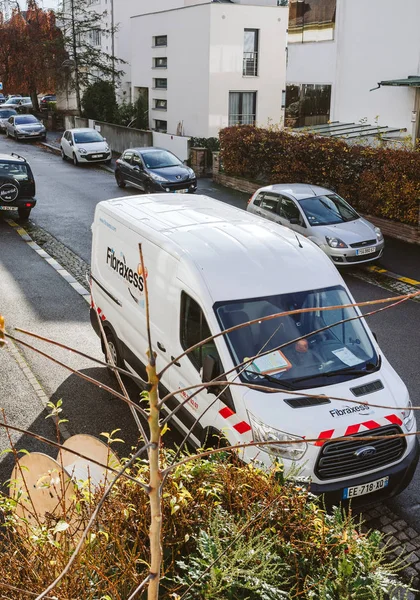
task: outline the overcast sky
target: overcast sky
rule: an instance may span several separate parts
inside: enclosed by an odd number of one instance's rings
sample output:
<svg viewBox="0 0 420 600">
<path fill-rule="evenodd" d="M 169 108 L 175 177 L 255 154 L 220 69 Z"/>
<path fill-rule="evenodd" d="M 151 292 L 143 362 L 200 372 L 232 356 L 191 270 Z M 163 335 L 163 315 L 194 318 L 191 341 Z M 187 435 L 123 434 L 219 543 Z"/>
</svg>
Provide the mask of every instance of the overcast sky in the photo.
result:
<svg viewBox="0 0 420 600">
<path fill-rule="evenodd" d="M 55 9 L 57 8 L 58 0 L 38 0 L 38 4 L 43 8 L 51 8 Z M 20 5 L 22 9 L 26 9 L 26 0 L 18 0 Z"/>
</svg>

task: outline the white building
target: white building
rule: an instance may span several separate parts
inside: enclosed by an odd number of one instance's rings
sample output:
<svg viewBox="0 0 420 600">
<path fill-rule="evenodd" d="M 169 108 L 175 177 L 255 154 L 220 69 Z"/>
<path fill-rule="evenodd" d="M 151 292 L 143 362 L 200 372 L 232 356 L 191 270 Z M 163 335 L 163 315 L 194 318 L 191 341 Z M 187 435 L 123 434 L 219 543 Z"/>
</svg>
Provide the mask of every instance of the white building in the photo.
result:
<svg viewBox="0 0 420 600">
<path fill-rule="evenodd" d="M 148 97 L 150 127 L 155 130 L 190 136 L 205 137 L 217 136 L 220 129 L 231 124 L 257 123 L 262 126 L 283 124 L 282 93 L 285 89 L 286 47 L 286 36 L 288 21 L 288 7 L 277 6 L 277 0 L 238 0 L 234 2 L 197 0 L 136 0 L 137 14 L 130 17 L 131 59 L 131 95 L 134 100 L 141 92 Z M 117 50 L 127 52 L 127 39 L 123 39 L 121 27 Z M 118 22 L 118 4 L 128 0 L 114 0 L 116 22 Z"/>
<path fill-rule="evenodd" d="M 309 126 L 332 121 L 356 123 L 362 120 L 372 123 L 407 129 L 407 134 L 414 138 L 419 136 L 420 88 L 420 0 L 405 0 L 401 3 L 390 0 L 290 0 L 290 9 L 286 106 L 286 124 L 293 126 Z"/>
</svg>

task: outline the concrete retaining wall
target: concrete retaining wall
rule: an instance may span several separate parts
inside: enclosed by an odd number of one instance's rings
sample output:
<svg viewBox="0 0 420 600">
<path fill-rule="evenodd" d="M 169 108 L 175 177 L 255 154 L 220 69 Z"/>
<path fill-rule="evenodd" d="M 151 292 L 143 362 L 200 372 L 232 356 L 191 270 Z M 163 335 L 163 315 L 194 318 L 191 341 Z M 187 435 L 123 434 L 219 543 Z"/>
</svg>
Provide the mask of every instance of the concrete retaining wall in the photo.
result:
<svg viewBox="0 0 420 600">
<path fill-rule="evenodd" d="M 145 147 L 153 145 L 152 132 L 143 130 L 136 129 L 95 121 L 95 127 L 107 141 L 113 151 L 120 154 L 128 148 L 137 147 Z"/>
</svg>

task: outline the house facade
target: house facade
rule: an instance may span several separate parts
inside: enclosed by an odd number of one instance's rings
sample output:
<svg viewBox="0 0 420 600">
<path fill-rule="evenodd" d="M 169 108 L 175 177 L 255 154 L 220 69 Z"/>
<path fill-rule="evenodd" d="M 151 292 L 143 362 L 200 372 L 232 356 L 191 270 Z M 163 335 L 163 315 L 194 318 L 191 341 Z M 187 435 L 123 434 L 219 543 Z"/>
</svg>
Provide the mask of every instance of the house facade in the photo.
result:
<svg viewBox="0 0 420 600">
<path fill-rule="evenodd" d="M 419 137 L 420 87 L 420 36 L 418 30 L 420 19 L 420 0 L 404 0 L 404 7 L 392 0 L 290 0 L 286 106 L 286 124 L 293 127 L 304 126 L 310 127 L 331 121 L 346 123 L 357 123 L 361 121 L 405 129 L 408 136 L 414 138 Z"/>
<path fill-rule="evenodd" d="M 286 74 L 286 42 L 288 19 L 288 7 L 277 6 L 277 0 L 246 2 L 214 2 L 195 0 L 167 0 L 159 2 L 137 2 L 144 8 L 131 18 L 131 97 L 135 100 L 141 93 L 147 98 L 149 109 L 149 124 L 152 129 L 173 134 L 201 137 L 215 137 L 221 128 L 234 124 L 283 125 L 283 102 Z"/>
</svg>

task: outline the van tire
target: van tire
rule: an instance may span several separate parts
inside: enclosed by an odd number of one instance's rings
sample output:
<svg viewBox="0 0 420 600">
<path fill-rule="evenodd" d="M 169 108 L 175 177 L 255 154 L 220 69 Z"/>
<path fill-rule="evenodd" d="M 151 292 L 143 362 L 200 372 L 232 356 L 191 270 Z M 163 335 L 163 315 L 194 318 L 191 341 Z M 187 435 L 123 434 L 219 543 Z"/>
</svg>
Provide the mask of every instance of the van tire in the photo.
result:
<svg viewBox="0 0 420 600">
<path fill-rule="evenodd" d="M 112 355 L 114 362 L 117 367 L 123 368 L 124 364 L 120 355 L 118 342 L 114 336 L 111 332 L 106 330 L 106 338 L 108 343 L 109 349 Z M 108 367 L 108 372 L 110 376 L 115 377 L 115 371 L 110 367 Z M 108 361 L 105 347 L 104 346 L 104 352 L 107 363 Z"/>
</svg>

